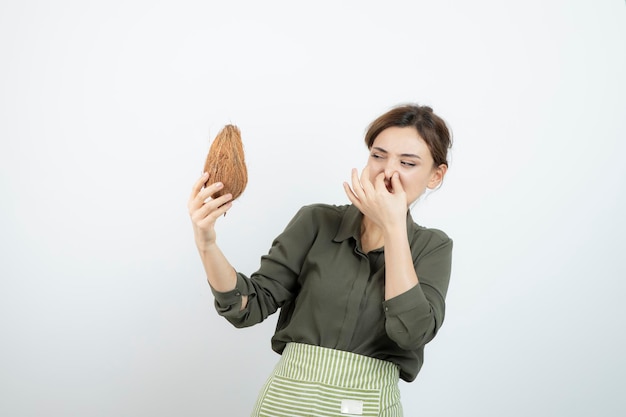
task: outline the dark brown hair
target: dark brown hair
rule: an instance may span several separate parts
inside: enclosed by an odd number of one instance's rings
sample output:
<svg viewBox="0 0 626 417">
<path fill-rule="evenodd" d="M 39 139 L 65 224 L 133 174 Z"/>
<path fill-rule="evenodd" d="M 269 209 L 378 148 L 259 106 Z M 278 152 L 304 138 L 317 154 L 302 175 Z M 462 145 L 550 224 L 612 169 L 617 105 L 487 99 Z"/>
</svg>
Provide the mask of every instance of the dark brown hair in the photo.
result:
<svg viewBox="0 0 626 417">
<path fill-rule="evenodd" d="M 393 108 L 380 116 L 369 125 L 365 137 L 365 143 L 370 150 L 376 138 L 382 131 L 390 127 L 412 127 L 416 129 L 419 135 L 426 143 L 430 151 L 434 161 L 434 166 L 437 167 L 443 164 L 448 165 L 447 156 L 448 150 L 452 145 L 452 140 L 450 132 L 445 122 L 438 116 L 434 113 L 431 107 L 412 104 L 405 104 Z"/>
</svg>

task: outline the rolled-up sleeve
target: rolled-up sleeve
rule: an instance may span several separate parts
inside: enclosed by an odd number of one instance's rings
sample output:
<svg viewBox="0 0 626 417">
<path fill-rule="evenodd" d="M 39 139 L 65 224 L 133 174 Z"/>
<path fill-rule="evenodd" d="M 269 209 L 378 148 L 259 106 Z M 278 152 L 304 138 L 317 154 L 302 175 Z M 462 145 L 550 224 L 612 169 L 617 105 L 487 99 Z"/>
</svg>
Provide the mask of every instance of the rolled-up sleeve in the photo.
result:
<svg viewBox="0 0 626 417">
<path fill-rule="evenodd" d="M 245 279 L 241 274 L 237 273 L 237 283 L 235 289 L 225 292 L 220 292 L 211 287 L 211 290 L 214 296 L 215 302 L 215 307 L 218 313 L 223 316 L 236 316 L 241 309 L 242 299 L 242 288 L 246 287 Z"/>
<path fill-rule="evenodd" d="M 420 253 L 414 255 L 414 264 L 419 284 L 407 291 L 393 298 L 382 302 L 386 318 L 385 327 L 388 335 L 400 348 L 408 350 L 420 348 L 433 339 L 443 322 L 445 314 L 445 298 L 450 280 L 453 242 L 442 232 L 433 230 L 433 235 L 426 246 Z"/>
</svg>

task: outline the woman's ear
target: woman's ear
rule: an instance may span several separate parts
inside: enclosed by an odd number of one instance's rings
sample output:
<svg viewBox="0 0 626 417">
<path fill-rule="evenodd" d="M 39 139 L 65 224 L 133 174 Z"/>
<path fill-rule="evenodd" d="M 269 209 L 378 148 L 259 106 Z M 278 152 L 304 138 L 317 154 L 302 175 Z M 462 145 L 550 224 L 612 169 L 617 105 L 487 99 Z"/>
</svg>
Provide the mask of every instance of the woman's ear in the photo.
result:
<svg viewBox="0 0 626 417">
<path fill-rule="evenodd" d="M 433 170 L 432 174 L 427 186 L 430 189 L 434 189 L 440 186 L 446 173 L 448 168 L 446 164 L 441 164 Z"/>
</svg>

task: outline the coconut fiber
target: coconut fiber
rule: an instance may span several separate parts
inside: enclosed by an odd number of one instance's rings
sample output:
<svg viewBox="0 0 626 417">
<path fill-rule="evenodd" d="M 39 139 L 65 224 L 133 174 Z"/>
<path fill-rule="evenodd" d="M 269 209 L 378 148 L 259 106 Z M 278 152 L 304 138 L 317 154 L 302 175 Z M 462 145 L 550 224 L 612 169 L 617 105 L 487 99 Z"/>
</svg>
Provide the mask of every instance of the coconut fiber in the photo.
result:
<svg viewBox="0 0 626 417">
<path fill-rule="evenodd" d="M 234 200 L 242 194 L 247 184 L 247 170 L 245 162 L 244 153 L 240 130 L 237 126 L 229 124 L 225 126 L 216 136 L 210 148 L 205 162 L 204 171 L 209 174 L 205 186 L 212 184 L 219 181 L 223 183 L 224 187 L 213 195 L 213 199 L 228 193 L 232 194 L 232 200 Z"/>
</svg>

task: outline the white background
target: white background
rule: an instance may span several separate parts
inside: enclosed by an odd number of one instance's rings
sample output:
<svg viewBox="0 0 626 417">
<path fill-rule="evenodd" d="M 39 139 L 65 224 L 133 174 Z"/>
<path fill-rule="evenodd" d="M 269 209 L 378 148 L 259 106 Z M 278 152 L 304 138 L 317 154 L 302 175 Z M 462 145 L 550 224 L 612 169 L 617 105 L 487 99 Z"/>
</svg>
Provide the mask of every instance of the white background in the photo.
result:
<svg viewBox="0 0 626 417">
<path fill-rule="evenodd" d="M 0 6 L 0 416 L 247 416 L 277 357 L 269 347 L 276 316 L 253 328 L 237 331 L 216 314 L 193 241 L 185 202 L 200 172 L 211 140 L 225 123 L 236 123 L 242 130 L 250 181 L 244 194 L 218 226 L 220 245 L 237 269 L 251 274 L 271 243 L 301 205 L 316 202 L 347 204 L 341 185 L 353 167 L 362 168 L 367 155 L 362 139 L 368 122 L 395 104 L 413 102 L 431 105 L 451 126 L 455 141 L 444 186 L 413 208 L 417 223 L 445 230 L 456 242 L 445 325 L 427 349 L 425 366 L 415 382 L 401 385 L 406 416 L 626 416 L 623 379 L 626 372 L 625 242 L 626 228 L 626 5 L 622 0 L 434 1 L 75 1 L 59 1 L 3 1 Z"/>
</svg>

